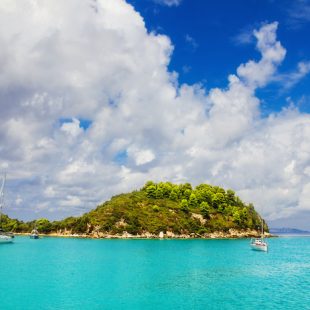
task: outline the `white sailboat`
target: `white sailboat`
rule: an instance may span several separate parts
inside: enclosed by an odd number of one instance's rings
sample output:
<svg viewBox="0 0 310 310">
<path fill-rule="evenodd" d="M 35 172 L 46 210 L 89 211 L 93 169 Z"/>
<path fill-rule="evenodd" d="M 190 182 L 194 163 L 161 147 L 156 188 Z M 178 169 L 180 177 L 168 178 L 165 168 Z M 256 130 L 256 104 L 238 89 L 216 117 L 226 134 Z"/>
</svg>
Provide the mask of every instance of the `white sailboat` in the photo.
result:
<svg viewBox="0 0 310 310">
<path fill-rule="evenodd" d="M 2 209 L 4 205 L 4 188 L 6 176 L 4 174 L 3 180 L 2 178 L 2 183 L 0 191 L 0 244 L 3 243 L 9 243 L 13 242 L 14 238 L 14 235 L 10 233 L 4 232 L 2 228 Z"/>
<path fill-rule="evenodd" d="M 268 250 L 268 243 L 265 241 L 264 236 L 264 226 L 263 219 L 261 219 L 261 238 L 252 238 L 251 241 L 250 245 L 253 250 L 262 251 L 267 252 Z"/>
</svg>

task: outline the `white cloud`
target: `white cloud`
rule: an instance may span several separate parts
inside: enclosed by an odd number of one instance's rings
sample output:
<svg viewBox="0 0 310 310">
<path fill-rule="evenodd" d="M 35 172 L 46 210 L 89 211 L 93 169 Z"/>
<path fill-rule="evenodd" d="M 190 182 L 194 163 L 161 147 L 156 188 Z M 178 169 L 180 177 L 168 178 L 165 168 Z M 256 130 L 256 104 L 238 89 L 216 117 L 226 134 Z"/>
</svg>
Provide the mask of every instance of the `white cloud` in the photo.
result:
<svg viewBox="0 0 310 310">
<path fill-rule="evenodd" d="M 239 33 L 232 37 L 232 41 L 237 45 L 245 45 L 253 43 L 255 38 L 253 34 L 253 25 L 249 25 L 242 29 L 241 29 Z"/>
<path fill-rule="evenodd" d="M 289 5 L 287 9 L 288 19 L 288 25 L 292 27 L 293 28 L 299 28 L 310 22 L 310 1 L 308 0 L 296 0 Z"/>
<path fill-rule="evenodd" d="M 273 23 L 267 24 L 261 27 L 259 31 L 254 31 L 254 35 L 257 40 L 257 48 L 262 56 L 261 60 L 258 62 L 252 61 L 254 60 L 249 61 L 245 64 L 240 65 L 237 70 L 238 76 L 242 78 L 247 85 L 247 86 L 255 88 L 265 86 L 270 79 L 276 71 L 277 65 L 281 63 L 285 57 L 286 51 L 276 39 L 276 32 L 278 25 L 277 21 Z"/>
<path fill-rule="evenodd" d="M 81 134 L 82 134 L 83 130 L 80 126 L 80 122 L 78 119 L 74 118 L 73 117 L 72 122 L 67 122 L 63 123 L 60 129 L 62 131 L 72 138 L 76 138 L 77 137 Z"/>
<path fill-rule="evenodd" d="M 170 7 L 175 6 L 179 6 L 181 4 L 182 0 L 153 0 L 154 2 L 159 4 L 168 6 Z"/>
<path fill-rule="evenodd" d="M 132 156 L 137 166 L 140 166 L 150 162 L 154 160 L 155 158 L 155 156 L 152 150 L 148 149 L 144 150 L 145 149 L 140 149 L 134 146 L 130 146 L 128 149 L 128 154 L 131 158 Z"/>
<path fill-rule="evenodd" d="M 290 89 L 294 86 L 310 72 L 310 61 L 305 61 L 307 62 L 299 62 L 295 71 L 288 73 L 283 74 L 279 74 L 274 77 L 274 80 L 279 83 L 280 83 L 283 89 L 282 91 L 286 91 Z"/>
<path fill-rule="evenodd" d="M 30 218 L 38 211 L 41 217 L 51 211 L 59 217 L 92 208 L 112 195 L 139 187 L 148 179 L 193 183 L 208 182 L 236 189 L 243 199 L 253 203 L 271 220 L 304 211 L 308 192 L 310 161 L 310 115 L 301 113 L 293 107 L 263 119 L 260 115 L 260 101 L 255 94 L 256 89 L 272 82 L 277 74 L 277 68 L 285 57 L 285 50 L 276 39 L 277 23 L 267 24 L 254 32 L 261 60 L 251 60 L 239 66 L 235 74 L 230 75 L 227 89 L 214 88 L 207 93 L 201 85 L 178 85 L 177 74 L 167 71 L 173 47 L 168 37 L 147 32 L 143 20 L 133 7 L 121 0 L 98 0 L 95 9 L 92 1 L 61 0 L 49 1 L 11 1 L 0 3 L 0 62 L 3 66 L 0 82 L 0 167 L 7 167 L 9 192 L 6 197 L 21 197 L 24 206 L 14 215 Z M 91 120 L 91 126 L 85 131 L 82 127 L 80 119 Z M 127 154 L 122 163 L 116 161 L 117 154 Z"/>
<path fill-rule="evenodd" d="M 190 45 L 193 50 L 196 50 L 198 47 L 199 46 L 197 42 L 193 37 L 188 34 L 186 34 L 185 37 L 185 41 Z"/>
</svg>

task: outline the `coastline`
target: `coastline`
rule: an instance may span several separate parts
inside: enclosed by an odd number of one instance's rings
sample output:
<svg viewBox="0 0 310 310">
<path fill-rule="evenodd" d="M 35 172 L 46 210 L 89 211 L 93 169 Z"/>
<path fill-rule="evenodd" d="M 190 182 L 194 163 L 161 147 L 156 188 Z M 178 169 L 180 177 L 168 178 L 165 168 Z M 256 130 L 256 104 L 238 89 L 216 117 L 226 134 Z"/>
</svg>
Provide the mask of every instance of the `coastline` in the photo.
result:
<svg viewBox="0 0 310 310">
<path fill-rule="evenodd" d="M 261 236 L 259 231 L 254 230 L 239 230 L 231 229 L 227 232 L 221 231 L 217 231 L 210 233 L 199 234 L 195 233 L 183 234 L 176 234 L 167 230 L 166 233 L 152 234 L 148 232 L 145 232 L 141 234 L 131 234 L 125 231 L 121 234 L 113 234 L 100 232 L 82 233 L 83 234 L 72 233 L 71 231 L 57 232 L 47 233 L 49 234 L 40 233 L 39 236 L 46 237 L 78 238 L 85 239 L 161 239 L 225 239 L 235 239 L 252 238 L 256 238 Z M 22 235 L 29 236 L 31 233 L 13 233 L 16 235 Z M 269 233 L 265 233 L 266 238 L 274 237 L 276 236 Z"/>
</svg>

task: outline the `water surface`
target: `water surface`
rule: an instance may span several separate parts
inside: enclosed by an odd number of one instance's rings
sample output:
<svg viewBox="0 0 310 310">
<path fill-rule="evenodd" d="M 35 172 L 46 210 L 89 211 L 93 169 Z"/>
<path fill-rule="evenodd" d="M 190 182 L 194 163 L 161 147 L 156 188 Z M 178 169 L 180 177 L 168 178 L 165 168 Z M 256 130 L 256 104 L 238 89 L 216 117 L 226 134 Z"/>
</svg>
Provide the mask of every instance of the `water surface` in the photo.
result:
<svg viewBox="0 0 310 310">
<path fill-rule="evenodd" d="M 310 309 L 310 238 L 305 237 L 291 238 L 275 238 L 269 240 L 270 251 L 266 253 L 249 250 L 249 240 L 101 240 L 54 238 L 45 238 L 34 240 L 27 237 L 15 237 L 15 244 L 0 244 L 0 306 L 2 310 L 13 309 L 230 309 Z"/>
</svg>

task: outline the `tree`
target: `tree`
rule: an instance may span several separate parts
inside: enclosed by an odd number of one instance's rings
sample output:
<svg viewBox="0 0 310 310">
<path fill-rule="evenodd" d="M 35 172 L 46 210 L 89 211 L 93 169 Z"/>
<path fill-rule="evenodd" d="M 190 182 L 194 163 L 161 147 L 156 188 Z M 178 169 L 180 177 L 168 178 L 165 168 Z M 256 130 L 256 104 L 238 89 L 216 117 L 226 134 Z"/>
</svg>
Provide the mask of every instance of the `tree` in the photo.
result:
<svg viewBox="0 0 310 310">
<path fill-rule="evenodd" d="M 155 185 L 151 185 L 146 188 L 147 197 L 150 198 L 156 198 L 156 187 Z"/>
<path fill-rule="evenodd" d="M 196 208 L 198 205 L 198 201 L 196 195 L 193 193 L 192 193 L 189 198 L 189 202 L 188 205 L 193 208 Z"/>
<path fill-rule="evenodd" d="M 164 197 L 164 193 L 161 187 L 157 187 L 156 192 L 155 190 L 155 195 L 157 199 L 160 199 Z"/>
<path fill-rule="evenodd" d="M 233 190 L 229 189 L 228 189 L 226 193 L 227 199 L 228 204 L 233 205 L 235 202 L 235 192 Z"/>
<path fill-rule="evenodd" d="M 213 206 L 214 208 L 218 208 L 219 206 L 225 202 L 225 198 L 223 194 L 221 193 L 217 193 L 213 196 L 212 200 Z"/>
<path fill-rule="evenodd" d="M 146 190 L 148 187 L 152 186 L 156 186 L 156 184 L 152 181 L 147 181 L 143 187 L 142 190 Z"/>
<path fill-rule="evenodd" d="M 248 211 L 246 207 L 245 207 L 241 210 L 240 215 L 240 221 L 243 225 L 247 222 L 248 218 Z"/>
<path fill-rule="evenodd" d="M 52 224 L 50 223 L 48 219 L 44 218 L 43 218 L 36 220 L 36 227 L 38 231 L 38 232 L 43 233 L 48 233 L 50 232 L 52 228 Z"/>
<path fill-rule="evenodd" d="M 171 192 L 172 188 L 172 184 L 168 182 L 164 183 L 165 182 L 160 182 L 157 187 L 158 188 L 160 188 L 163 194 L 163 198 L 164 197 L 168 198 Z"/>
<path fill-rule="evenodd" d="M 236 206 L 234 209 L 233 207 L 233 221 L 237 224 L 239 225 L 241 223 L 241 219 L 239 210 Z"/>
<path fill-rule="evenodd" d="M 169 199 L 170 199 L 174 201 L 176 201 L 178 198 L 178 194 L 176 190 L 174 189 L 170 192 Z"/>
<path fill-rule="evenodd" d="M 186 190 L 188 194 L 188 192 L 191 193 L 192 191 L 192 187 L 190 183 L 186 183 L 184 184 L 180 184 L 179 187 L 180 192 L 183 198 L 184 197 L 186 198 L 185 194 Z M 186 195 L 188 196 L 187 199 L 189 198 L 190 194 Z M 187 191 L 188 190 L 190 191 Z"/>
<path fill-rule="evenodd" d="M 180 206 L 181 210 L 185 212 L 188 212 L 189 210 L 188 205 L 188 201 L 186 199 L 182 199 Z"/>
<path fill-rule="evenodd" d="M 206 217 L 207 219 L 210 218 L 210 209 L 211 209 L 208 203 L 204 201 L 204 203 L 203 201 L 200 205 L 200 208 L 201 212 L 205 219 Z"/>
<path fill-rule="evenodd" d="M 188 200 L 189 199 L 192 192 L 192 190 L 190 189 L 186 189 L 183 194 L 183 197 Z"/>
</svg>

